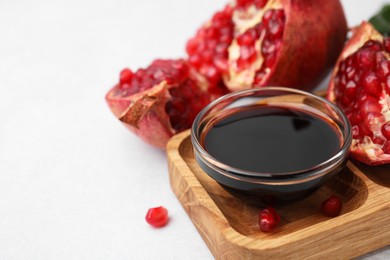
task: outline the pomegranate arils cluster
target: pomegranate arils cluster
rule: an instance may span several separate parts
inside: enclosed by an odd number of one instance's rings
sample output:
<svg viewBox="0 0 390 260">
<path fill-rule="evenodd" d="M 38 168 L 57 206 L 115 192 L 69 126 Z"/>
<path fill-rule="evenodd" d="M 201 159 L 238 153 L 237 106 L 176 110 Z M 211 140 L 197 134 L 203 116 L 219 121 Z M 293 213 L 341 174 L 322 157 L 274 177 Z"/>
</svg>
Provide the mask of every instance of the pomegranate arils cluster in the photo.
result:
<svg viewBox="0 0 390 260">
<path fill-rule="evenodd" d="M 221 78 L 222 72 L 226 72 L 228 69 L 227 58 L 228 60 L 228 48 L 233 38 L 233 29 L 232 14 L 233 10 L 231 6 L 227 5 L 225 9 L 216 13 L 207 25 L 199 29 L 195 37 L 188 41 L 186 49 L 189 56 L 189 63 L 201 74 L 206 77 L 209 82 L 211 89 L 217 86 Z"/>
<path fill-rule="evenodd" d="M 264 16 L 262 25 L 266 27 L 266 31 L 262 45 L 261 52 L 264 59 L 262 67 L 256 73 L 254 83 L 261 85 L 265 74 L 269 73 L 275 64 L 278 52 L 282 44 L 282 38 L 284 29 L 285 17 L 283 10 L 269 10 Z"/>
<path fill-rule="evenodd" d="M 328 98 L 334 101 L 343 109 L 350 121 L 352 126 L 353 140 L 351 151 L 352 156 L 356 159 L 368 164 L 376 165 L 390 162 L 390 132 L 389 134 L 390 117 L 390 38 L 384 38 L 367 23 L 363 23 L 351 39 L 345 50 L 348 54 L 340 60 L 336 68 L 334 76 L 329 88 Z M 362 39 L 366 39 L 359 46 L 358 44 Z M 357 50 L 351 51 L 354 47 Z M 353 45 L 356 41 L 357 46 Z"/>
<path fill-rule="evenodd" d="M 139 92 L 144 91 L 151 88 L 162 81 L 166 81 L 169 85 L 175 82 L 185 81 L 188 76 L 189 70 L 184 61 L 180 60 L 156 60 L 146 69 L 138 69 L 134 74 L 131 70 L 127 68 L 121 71 L 120 76 L 119 84 L 122 89 L 127 90 L 121 95 L 125 96 L 129 96 Z"/>
</svg>

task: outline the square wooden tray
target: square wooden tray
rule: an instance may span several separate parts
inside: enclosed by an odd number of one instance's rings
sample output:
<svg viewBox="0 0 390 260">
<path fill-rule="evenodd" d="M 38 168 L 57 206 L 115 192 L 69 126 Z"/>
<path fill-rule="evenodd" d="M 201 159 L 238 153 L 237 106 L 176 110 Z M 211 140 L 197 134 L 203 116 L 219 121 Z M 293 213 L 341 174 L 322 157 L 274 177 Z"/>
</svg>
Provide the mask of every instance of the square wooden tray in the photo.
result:
<svg viewBox="0 0 390 260">
<path fill-rule="evenodd" d="M 271 233 L 264 233 L 259 230 L 258 223 L 258 216 L 259 208 L 245 203 L 227 193 L 222 187 L 200 169 L 194 158 L 190 137 L 190 132 L 186 131 L 172 138 L 168 144 L 167 151 L 171 187 L 202 237 L 214 256 L 219 259 L 250 259 L 254 258 L 271 259 L 316 259 L 320 258 L 335 259 L 344 259 L 358 256 L 390 244 L 390 166 L 370 167 L 356 163 L 348 162 L 347 167 L 344 171 L 307 198 L 299 202 L 276 207 L 282 219 L 278 228 Z M 321 202 L 331 194 L 335 194 L 342 198 L 343 208 L 340 216 L 333 218 L 329 218 L 322 215 L 319 209 Z"/>
</svg>

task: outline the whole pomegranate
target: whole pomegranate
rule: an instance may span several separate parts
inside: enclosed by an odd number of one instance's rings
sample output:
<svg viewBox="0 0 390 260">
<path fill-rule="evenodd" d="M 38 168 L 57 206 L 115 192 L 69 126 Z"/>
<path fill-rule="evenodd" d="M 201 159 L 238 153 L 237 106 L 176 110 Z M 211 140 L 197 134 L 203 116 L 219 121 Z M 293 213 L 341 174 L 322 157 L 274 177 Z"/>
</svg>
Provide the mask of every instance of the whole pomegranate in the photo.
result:
<svg viewBox="0 0 390 260">
<path fill-rule="evenodd" d="M 202 26 L 193 38 L 188 41 L 186 48 L 189 58 L 189 63 L 202 75 L 207 79 L 208 86 L 210 92 L 221 86 L 222 80 L 230 91 L 250 88 L 254 86 L 276 85 L 311 90 L 321 81 L 336 60 L 344 44 L 347 31 L 345 16 L 339 0 L 328 0 L 324 1 L 312 0 L 237 0 L 232 4 L 228 5 L 222 10 L 214 14 L 211 20 Z"/>
<path fill-rule="evenodd" d="M 186 61 L 180 59 L 178 60 L 155 60 L 150 66 L 145 69 L 140 69 L 134 72 L 129 69 L 124 69 L 120 74 L 120 78 L 119 83 L 112 88 L 106 95 L 106 100 L 111 110 L 117 118 L 124 123 L 126 127 L 136 134 L 146 142 L 158 147 L 164 148 L 168 140 L 176 133 L 184 130 L 190 127 L 197 113 L 206 105 L 210 102 L 210 98 L 207 92 L 200 89 L 196 80 L 191 74 L 191 70 Z"/>
<path fill-rule="evenodd" d="M 390 163 L 390 38 L 384 38 L 380 33 L 375 30 L 371 24 L 364 22 L 358 27 L 353 29 L 353 35 L 346 45 L 336 64 L 332 74 L 328 90 L 327 98 L 334 102 L 344 110 L 352 125 L 353 139 L 351 150 L 351 156 L 356 159 L 364 163 L 371 165 L 377 165 Z"/>
</svg>

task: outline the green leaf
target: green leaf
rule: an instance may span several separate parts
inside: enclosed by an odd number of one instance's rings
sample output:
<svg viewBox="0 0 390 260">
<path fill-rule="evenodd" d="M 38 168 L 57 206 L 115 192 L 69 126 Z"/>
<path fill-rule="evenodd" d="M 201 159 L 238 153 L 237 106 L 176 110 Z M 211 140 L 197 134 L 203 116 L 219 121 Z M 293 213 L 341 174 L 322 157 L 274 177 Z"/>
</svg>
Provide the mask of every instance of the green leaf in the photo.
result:
<svg viewBox="0 0 390 260">
<path fill-rule="evenodd" d="M 382 8 L 377 14 L 372 17 L 369 21 L 376 29 L 384 35 L 390 35 L 390 4 L 387 4 L 382 7 Z"/>
</svg>

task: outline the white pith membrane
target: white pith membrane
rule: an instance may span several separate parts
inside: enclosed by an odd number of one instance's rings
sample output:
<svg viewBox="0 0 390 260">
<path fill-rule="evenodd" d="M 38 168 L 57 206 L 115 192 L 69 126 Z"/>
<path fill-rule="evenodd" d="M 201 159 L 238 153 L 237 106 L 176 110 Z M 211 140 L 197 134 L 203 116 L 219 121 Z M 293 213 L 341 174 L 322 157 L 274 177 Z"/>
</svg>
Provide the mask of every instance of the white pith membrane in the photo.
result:
<svg viewBox="0 0 390 260">
<path fill-rule="evenodd" d="M 353 138 L 351 148 L 353 154 L 358 154 L 357 157 L 367 157 L 372 162 L 390 162 L 390 154 L 386 154 L 382 149 L 386 143 L 382 144 L 374 143 L 370 136 L 365 136 L 362 138 L 357 139 Z M 383 125 L 390 120 L 390 97 L 385 89 L 384 82 L 381 82 L 381 94 L 378 102 L 381 107 L 381 116 L 372 118 L 368 123 L 368 127 L 373 134 L 373 138 L 379 138 L 383 140 L 387 140 L 382 133 L 381 129 Z M 383 44 L 383 36 L 370 25 L 363 22 L 364 30 L 358 28 L 359 31 L 354 34 L 350 40 L 351 42 L 355 39 L 359 39 L 343 52 L 339 59 L 339 62 L 344 60 L 358 51 L 367 41 L 372 40 L 377 41 Z M 337 102 L 334 89 L 328 98 Z M 387 60 L 390 60 L 390 55 L 384 49 L 382 53 Z M 333 77 L 338 74 L 338 69 L 333 72 Z M 352 129 L 359 127 L 356 125 L 352 125 Z M 362 87 L 363 89 L 363 86 L 357 86 L 357 88 Z M 339 64 L 335 67 L 339 68 Z M 354 102 L 360 101 L 358 99 Z"/>
<path fill-rule="evenodd" d="M 232 18 L 234 25 L 235 36 L 228 50 L 229 54 L 228 60 L 229 66 L 228 74 L 223 75 L 224 82 L 228 88 L 232 91 L 247 89 L 252 88 L 257 71 L 261 69 L 264 61 L 261 50 L 263 41 L 265 36 L 265 32 L 256 40 L 254 45 L 256 52 L 256 60 L 248 67 L 241 71 L 237 66 L 237 61 L 240 56 L 240 48 L 241 48 L 237 42 L 237 36 L 238 36 L 244 33 L 249 29 L 253 28 L 261 22 L 265 13 L 269 10 L 283 10 L 283 6 L 280 0 L 269 0 L 263 8 L 259 9 L 253 4 L 245 9 L 235 9 L 233 13 Z M 271 68 L 265 68 L 264 72 L 265 74 L 260 84 L 267 79 L 267 75 L 271 72 Z"/>
</svg>

